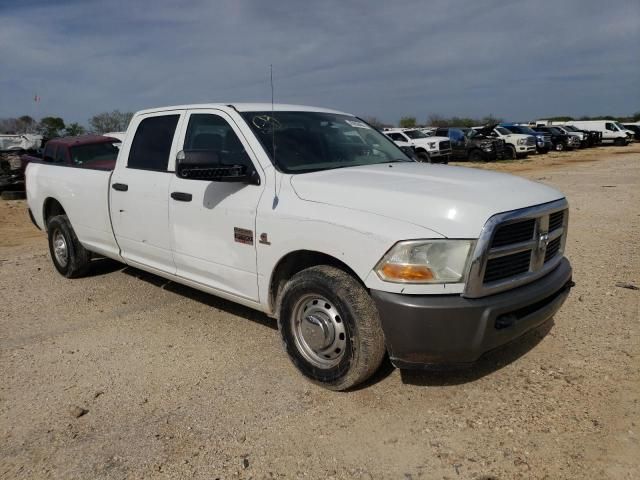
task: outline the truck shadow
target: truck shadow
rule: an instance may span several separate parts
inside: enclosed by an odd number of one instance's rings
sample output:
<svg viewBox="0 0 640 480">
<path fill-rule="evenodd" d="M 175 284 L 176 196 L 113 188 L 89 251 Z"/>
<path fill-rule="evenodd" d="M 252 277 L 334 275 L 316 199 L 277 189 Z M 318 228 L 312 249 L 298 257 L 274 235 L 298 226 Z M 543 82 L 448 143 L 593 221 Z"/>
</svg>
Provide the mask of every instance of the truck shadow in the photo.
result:
<svg viewBox="0 0 640 480">
<path fill-rule="evenodd" d="M 211 294 L 206 293 L 161 277 L 132 267 L 126 266 L 121 273 L 131 276 L 160 288 L 185 297 L 208 306 L 245 319 L 249 320 L 277 331 L 277 322 L 263 313 L 233 302 L 224 299 Z"/>
<path fill-rule="evenodd" d="M 442 370 L 401 370 L 402 383 L 419 386 L 447 386 L 458 385 L 473 382 L 494 372 L 499 370 L 517 360 L 538 345 L 551 330 L 555 324 L 553 317 L 543 324 L 508 344 L 486 353 L 475 363 L 469 366 Z"/>
</svg>

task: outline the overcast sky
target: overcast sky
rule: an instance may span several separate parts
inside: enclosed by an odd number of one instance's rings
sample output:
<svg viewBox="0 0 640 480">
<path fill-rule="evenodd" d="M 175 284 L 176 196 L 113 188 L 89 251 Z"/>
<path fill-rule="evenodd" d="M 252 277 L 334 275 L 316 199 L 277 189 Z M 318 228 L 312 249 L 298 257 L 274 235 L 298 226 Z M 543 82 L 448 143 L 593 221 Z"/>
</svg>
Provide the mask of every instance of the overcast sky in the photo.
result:
<svg viewBox="0 0 640 480">
<path fill-rule="evenodd" d="M 511 120 L 526 120 L 554 115 L 630 114 L 640 110 L 640 0 L 523 0 L 364 1 L 158 0 L 0 0 L 0 117 L 58 115 L 85 124 L 93 114 L 114 109 L 129 111 L 164 105 L 205 102 L 270 101 L 269 64 L 274 64 L 275 101 L 330 107 L 395 123 L 402 115 L 412 115 L 424 122 L 429 114 L 476 116 L 492 114 Z M 38 105 L 33 101 L 36 94 L 42 98 Z"/>
</svg>

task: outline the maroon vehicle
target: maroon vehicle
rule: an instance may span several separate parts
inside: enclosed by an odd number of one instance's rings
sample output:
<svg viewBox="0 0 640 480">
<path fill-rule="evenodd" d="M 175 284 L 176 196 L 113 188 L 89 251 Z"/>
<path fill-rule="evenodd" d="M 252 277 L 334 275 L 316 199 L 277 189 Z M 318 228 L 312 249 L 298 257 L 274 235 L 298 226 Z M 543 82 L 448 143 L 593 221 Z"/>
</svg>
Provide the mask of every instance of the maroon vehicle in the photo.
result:
<svg viewBox="0 0 640 480">
<path fill-rule="evenodd" d="M 56 138 L 48 141 L 44 147 L 42 158 L 29 155 L 22 155 L 22 166 L 23 172 L 28 163 L 32 161 L 63 164 L 68 166 L 104 170 L 113 170 L 119 150 L 120 139 L 98 135 L 83 135 L 81 136 Z"/>
</svg>

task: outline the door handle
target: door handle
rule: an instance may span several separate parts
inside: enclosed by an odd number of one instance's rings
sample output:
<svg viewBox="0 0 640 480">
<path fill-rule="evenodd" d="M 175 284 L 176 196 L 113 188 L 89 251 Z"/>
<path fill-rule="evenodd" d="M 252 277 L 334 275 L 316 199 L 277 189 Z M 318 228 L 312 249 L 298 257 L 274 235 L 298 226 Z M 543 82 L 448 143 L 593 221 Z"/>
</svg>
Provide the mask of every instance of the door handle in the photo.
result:
<svg viewBox="0 0 640 480">
<path fill-rule="evenodd" d="M 172 192 L 171 194 L 171 198 L 178 201 L 189 202 L 192 200 L 192 194 L 188 193 L 180 192 Z"/>
<path fill-rule="evenodd" d="M 128 191 L 128 186 L 127 184 L 117 183 L 113 183 L 112 186 L 113 189 L 119 191 Z"/>
</svg>

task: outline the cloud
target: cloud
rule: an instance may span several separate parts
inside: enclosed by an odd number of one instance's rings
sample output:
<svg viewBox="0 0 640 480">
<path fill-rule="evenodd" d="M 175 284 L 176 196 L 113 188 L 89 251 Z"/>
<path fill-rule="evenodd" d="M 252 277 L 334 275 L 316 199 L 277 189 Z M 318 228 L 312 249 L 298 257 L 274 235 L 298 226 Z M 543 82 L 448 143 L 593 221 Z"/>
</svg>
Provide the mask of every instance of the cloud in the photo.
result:
<svg viewBox="0 0 640 480">
<path fill-rule="evenodd" d="M 270 99 L 269 65 L 274 64 L 276 101 L 326 106 L 393 121 L 406 114 L 424 119 L 430 114 L 482 116 L 489 113 L 516 120 L 564 113 L 574 115 L 606 113 L 622 114 L 640 110 L 640 64 L 636 47 L 640 44 L 640 4 L 633 0 L 620 0 L 610 8 L 595 0 L 539 1 L 401 1 L 397 2 L 349 1 L 300 2 L 295 0 L 272 2 L 235 0 L 210 2 L 205 0 L 73 1 L 56 2 L 25 0 L 14 6 L 0 6 L 0 116 L 58 114 L 68 120 L 86 122 L 91 115 L 108 109 L 132 110 L 170 104 L 203 102 L 262 101 Z M 32 103 L 35 92 L 42 97 L 41 105 Z"/>
</svg>

